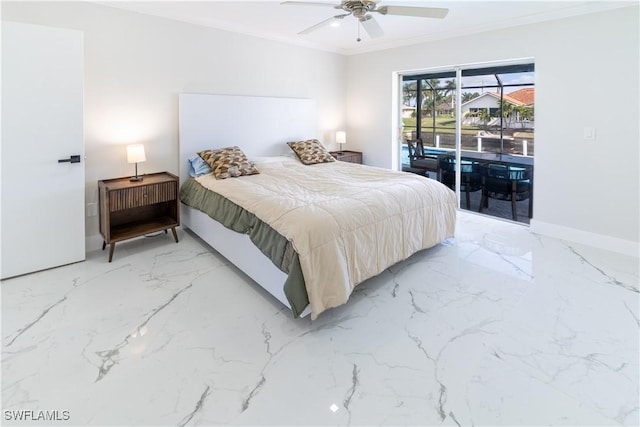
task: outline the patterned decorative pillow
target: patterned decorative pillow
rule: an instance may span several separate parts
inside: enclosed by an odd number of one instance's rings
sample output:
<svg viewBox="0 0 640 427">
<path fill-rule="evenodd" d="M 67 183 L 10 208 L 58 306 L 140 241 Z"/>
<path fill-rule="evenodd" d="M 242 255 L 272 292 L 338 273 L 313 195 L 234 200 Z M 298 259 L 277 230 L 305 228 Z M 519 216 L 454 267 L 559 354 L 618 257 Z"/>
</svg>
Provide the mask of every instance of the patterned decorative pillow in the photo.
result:
<svg viewBox="0 0 640 427">
<path fill-rule="evenodd" d="M 253 163 L 248 160 L 246 156 L 239 147 L 235 146 L 212 150 L 203 150 L 197 154 L 211 167 L 212 172 L 216 179 L 223 179 L 248 175 L 258 174 L 259 172 Z"/>
<path fill-rule="evenodd" d="M 296 154 L 302 163 L 306 165 L 336 161 L 335 159 L 318 140 L 314 139 L 309 140 L 290 142 L 287 143 L 289 146 Z"/>
</svg>

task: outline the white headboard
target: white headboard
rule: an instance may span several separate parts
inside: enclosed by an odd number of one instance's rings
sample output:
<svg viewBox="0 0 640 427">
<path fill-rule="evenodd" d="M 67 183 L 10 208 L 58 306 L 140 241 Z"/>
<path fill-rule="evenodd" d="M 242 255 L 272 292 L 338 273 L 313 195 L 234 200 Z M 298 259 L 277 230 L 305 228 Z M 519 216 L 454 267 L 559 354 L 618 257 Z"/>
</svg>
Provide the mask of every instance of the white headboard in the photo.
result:
<svg viewBox="0 0 640 427">
<path fill-rule="evenodd" d="M 285 142 L 318 137 L 317 119 L 314 101 L 309 99 L 258 97 L 200 94 L 179 94 L 179 125 L 180 179 L 182 183 L 188 179 L 188 158 L 203 150 L 237 145 L 249 156 L 258 156 L 279 155 L 291 152 Z"/>
</svg>

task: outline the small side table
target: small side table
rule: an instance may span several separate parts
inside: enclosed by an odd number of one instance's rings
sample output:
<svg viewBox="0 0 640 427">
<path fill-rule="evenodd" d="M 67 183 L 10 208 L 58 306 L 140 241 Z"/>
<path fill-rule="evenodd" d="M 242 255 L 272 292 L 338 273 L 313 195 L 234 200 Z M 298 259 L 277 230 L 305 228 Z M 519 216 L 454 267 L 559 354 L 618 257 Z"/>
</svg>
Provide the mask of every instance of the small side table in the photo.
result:
<svg viewBox="0 0 640 427">
<path fill-rule="evenodd" d="M 138 237 L 149 233 L 171 229 L 175 242 L 179 242 L 175 227 L 179 226 L 178 177 L 167 172 L 143 175 L 141 181 L 133 182 L 127 177 L 99 181 L 99 218 L 100 232 L 103 237 L 103 251 L 109 243 L 109 263 L 112 260 L 116 242 Z"/>
<path fill-rule="evenodd" d="M 330 154 L 335 158 L 340 161 L 353 163 L 362 164 L 363 157 L 362 152 L 354 151 L 342 150 L 344 151 L 331 151 Z"/>
</svg>

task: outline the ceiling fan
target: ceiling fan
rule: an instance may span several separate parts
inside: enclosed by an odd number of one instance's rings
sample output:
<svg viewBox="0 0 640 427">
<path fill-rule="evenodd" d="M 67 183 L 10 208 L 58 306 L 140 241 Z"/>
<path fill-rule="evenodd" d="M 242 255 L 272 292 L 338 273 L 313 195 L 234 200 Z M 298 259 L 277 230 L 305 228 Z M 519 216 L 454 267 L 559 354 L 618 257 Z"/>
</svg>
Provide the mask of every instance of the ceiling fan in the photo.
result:
<svg viewBox="0 0 640 427">
<path fill-rule="evenodd" d="M 371 13 L 377 13 L 383 15 L 391 15 L 443 19 L 448 13 L 448 9 L 444 8 L 399 6 L 379 6 L 375 0 L 342 0 L 340 4 L 317 2 L 293 1 L 285 1 L 280 4 L 292 5 L 332 7 L 345 12 L 331 17 L 303 30 L 298 33 L 300 35 L 307 34 L 332 23 L 341 20 L 350 15 L 358 19 L 362 26 L 371 38 L 381 37 L 384 33 L 382 29 Z M 358 35 L 357 42 L 362 41 Z"/>
</svg>

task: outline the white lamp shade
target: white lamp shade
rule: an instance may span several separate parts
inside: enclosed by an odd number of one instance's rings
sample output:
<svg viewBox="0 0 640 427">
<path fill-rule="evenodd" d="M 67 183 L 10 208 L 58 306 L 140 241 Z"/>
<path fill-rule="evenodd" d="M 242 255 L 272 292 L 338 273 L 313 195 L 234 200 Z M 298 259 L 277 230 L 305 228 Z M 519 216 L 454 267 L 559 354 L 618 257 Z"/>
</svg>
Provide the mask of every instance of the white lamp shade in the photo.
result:
<svg viewBox="0 0 640 427">
<path fill-rule="evenodd" d="M 336 143 L 341 144 L 345 144 L 346 142 L 346 132 L 344 131 L 337 131 L 336 134 Z"/>
<path fill-rule="evenodd" d="M 133 144 L 127 146 L 127 163 L 137 163 L 146 161 L 145 153 L 143 144 Z"/>
</svg>

